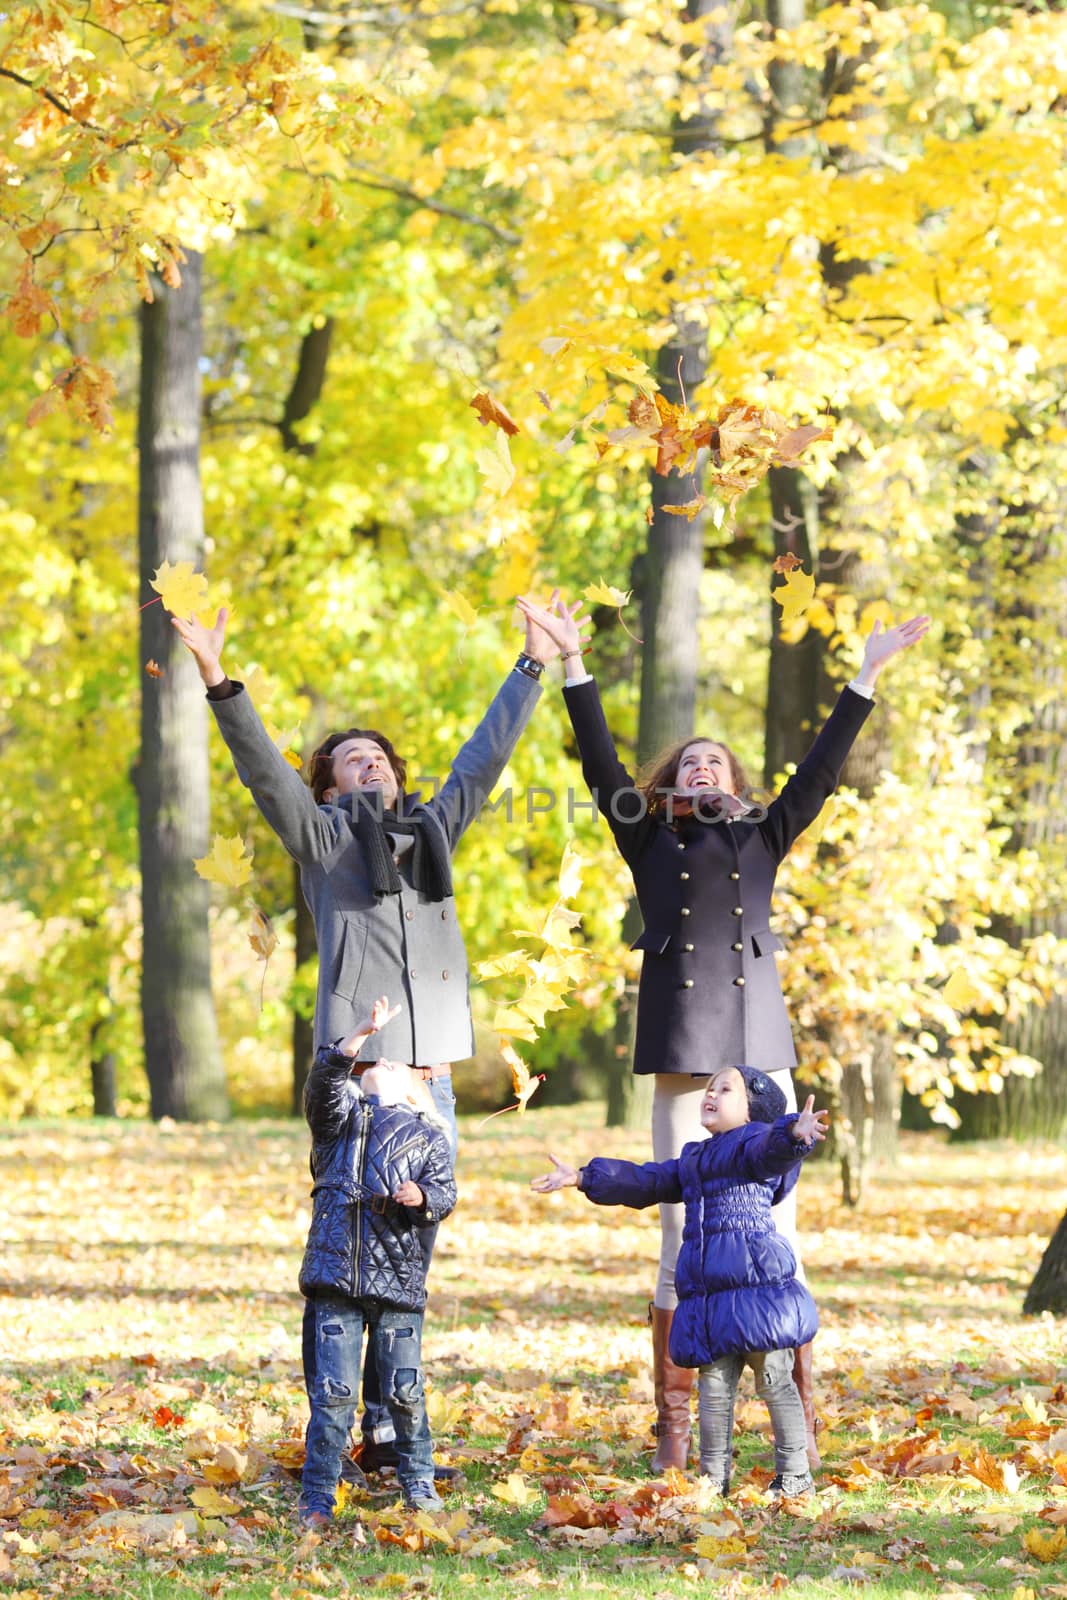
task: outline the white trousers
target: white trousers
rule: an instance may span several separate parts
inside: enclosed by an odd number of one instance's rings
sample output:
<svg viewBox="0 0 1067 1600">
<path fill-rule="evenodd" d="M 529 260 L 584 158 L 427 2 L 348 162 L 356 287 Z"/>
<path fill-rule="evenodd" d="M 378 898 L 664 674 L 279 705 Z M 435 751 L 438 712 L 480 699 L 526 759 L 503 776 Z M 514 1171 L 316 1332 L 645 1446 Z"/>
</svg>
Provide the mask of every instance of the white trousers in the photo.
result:
<svg viewBox="0 0 1067 1600">
<path fill-rule="evenodd" d="M 654 1161 L 662 1162 L 679 1157 L 685 1143 L 708 1136 L 700 1122 L 700 1106 L 709 1078 L 683 1074 L 657 1073 L 655 1078 L 651 1128 Z M 659 1309 L 676 1309 L 675 1267 L 681 1244 L 684 1218 L 684 1204 L 661 1204 L 659 1208 L 661 1228 L 661 1249 L 654 1303 Z M 778 1232 L 790 1241 L 797 1259 L 797 1278 L 805 1281 L 798 1245 L 796 1221 L 796 1188 L 780 1204 L 772 1208 L 771 1215 Z M 787 1069 L 767 1074 L 785 1093 L 787 1111 L 796 1111 L 797 1104 L 791 1071 Z"/>
</svg>

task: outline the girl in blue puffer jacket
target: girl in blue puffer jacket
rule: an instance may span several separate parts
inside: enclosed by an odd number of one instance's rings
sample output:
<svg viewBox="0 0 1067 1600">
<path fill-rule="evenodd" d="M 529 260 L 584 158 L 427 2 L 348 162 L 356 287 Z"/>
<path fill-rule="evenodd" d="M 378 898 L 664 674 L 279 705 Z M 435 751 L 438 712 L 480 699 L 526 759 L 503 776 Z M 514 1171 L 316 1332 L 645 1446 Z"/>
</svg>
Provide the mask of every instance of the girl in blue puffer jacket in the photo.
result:
<svg viewBox="0 0 1067 1600">
<path fill-rule="evenodd" d="M 542 1194 L 575 1185 L 596 1204 L 635 1207 L 684 1202 L 685 1220 L 676 1276 L 679 1304 L 670 1331 L 670 1357 L 679 1367 L 699 1367 L 700 1470 L 727 1494 L 729 1488 L 734 1402 L 741 1370 L 751 1365 L 758 1393 L 768 1406 L 774 1434 L 776 1474 L 769 1489 L 776 1496 L 797 1496 L 811 1490 L 804 1414 L 792 1374 L 795 1347 L 813 1339 L 819 1320 L 810 1292 L 796 1277 L 796 1261 L 790 1244 L 776 1232 L 769 1212 L 795 1187 L 800 1161 L 824 1138 L 829 1116 L 809 1097 L 802 1112 L 786 1116 L 783 1091 L 765 1073 L 743 1065 L 721 1069 L 710 1079 L 701 1105 L 701 1123 L 710 1138 L 685 1144 L 679 1159 L 642 1165 L 597 1157 L 579 1171 L 551 1157 L 556 1171 L 533 1180 L 531 1187 Z"/>
</svg>

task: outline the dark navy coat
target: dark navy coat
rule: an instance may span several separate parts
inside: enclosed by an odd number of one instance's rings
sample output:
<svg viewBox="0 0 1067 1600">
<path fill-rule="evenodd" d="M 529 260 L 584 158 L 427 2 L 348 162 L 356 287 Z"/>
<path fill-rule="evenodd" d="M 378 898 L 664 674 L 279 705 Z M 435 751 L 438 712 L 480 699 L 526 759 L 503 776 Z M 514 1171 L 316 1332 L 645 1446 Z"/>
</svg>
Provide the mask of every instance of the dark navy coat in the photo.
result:
<svg viewBox="0 0 1067 1600">
<path fill-rule="evenodd" d="M 724 1066 L 744 1063 L 770 1073 L 794 1067 L 796 1056 L 774 956 L 783 945 L 770 926 L 771 902 L 777 869 L 796 837 L 813 821 L 836 786 L 842 766 L 873 704 L 847 687 L 808 753 L 760 821 L 737 819 L 715 823 L 676 819 L 673 823 L 644 815 L 632 779 L 618 758 L 594 681 L 568 686 L 565 697 L 579 747 L 584 777 L 630 868 L 645 926 L 634 947 L 643 952 L 638 1001 L 634 1072 L 710 1074 Z"/>
<path fill-rule="evenodd" d="M 448 1136 L 423 1116 L 405 1107 L 381 1106 L 376 1097 L 363 1095 L 351 1074 L 353 1058 L 329 1047 L 319 1050 L 305 1086 L 305 1111 L 312 1134 L 313 1214 L 298 1284 L 306 1297 L 322 1291 L 372 1299 L 405 1310 L 422 1310 L 426 1300 L 424 1257 L 418 1231 L 439 1222 L 454 1209 L 456 1194 Z M 421 1211 L 394 1203 L 391 1194 L 408 1179 L 418 1184 L 426 1198 Z"/>
<path fill-rule="evenodd" d="M 796 1260 L 789 1242 L 776 1232 L 770 1211 L 796 1184 L 799 1163 L 814 1145 L 797 1143 L 790 1135 L 795 1115 L 786 1115 L 772 1124 L 754 1123 L 685 1145 L 678 1160 L 640 1165 L 597 1157 L 582 1169 L 578 1186 L 594 1203 L 642 1208 L 659 1203 L 685 1203 L 685 1219 L 675 1278 L 679 1303 L 672 1321 L 669 1342 L 671 1359 L 681 1367 L 698 1367 L 730 1353 L 787 1349 L 808 1343 L 818 1330 L 818 1313 L 809 1291 L 796 1277 Z"/>
</svg>

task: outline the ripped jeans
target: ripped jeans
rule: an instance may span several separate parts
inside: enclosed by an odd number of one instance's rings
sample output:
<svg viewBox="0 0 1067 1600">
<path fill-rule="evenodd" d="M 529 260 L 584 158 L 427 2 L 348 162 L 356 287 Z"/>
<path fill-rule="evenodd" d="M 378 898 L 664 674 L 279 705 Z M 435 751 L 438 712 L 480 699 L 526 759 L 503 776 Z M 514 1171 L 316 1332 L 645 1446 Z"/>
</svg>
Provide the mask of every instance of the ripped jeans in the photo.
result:
<svg viewBox="0 0 1067 1600">
<path fill-rule="evenodd" d="M 368 1355 L 375 1359 L 396 1439 L 397 1475 L 406 1497 L 433 1485 L 433 1461 L 421 1366 L 422 1312 L 395 1308 L 373 1299 L 331 1295 L 306 1301 L 304 1317 L 305 1351 L 310 1343 L 315 1353 L 314 1367 L 306 1372 L 310 1410 L 300 1509 L 332 1514 L 342 1455 L 347 1447 L 358 1399 L 363 1333 L 368 1333 Z"/>
</svg>

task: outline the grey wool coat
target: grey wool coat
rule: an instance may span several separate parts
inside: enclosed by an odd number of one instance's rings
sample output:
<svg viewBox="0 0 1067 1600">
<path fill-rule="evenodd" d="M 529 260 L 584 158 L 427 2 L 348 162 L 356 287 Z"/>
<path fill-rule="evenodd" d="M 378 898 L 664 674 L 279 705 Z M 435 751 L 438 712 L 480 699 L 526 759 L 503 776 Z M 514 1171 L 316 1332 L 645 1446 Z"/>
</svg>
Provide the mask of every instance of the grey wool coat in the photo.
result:
<svg viewBox="0 0 1067 1600">
<path fill-rule="evenodd" d="M 474 1048 L 467 958 L 452 896 L 436 901 L 421 896 L 411 881 L 411 849 L 397 858 L 403 892 L 377 897 L 371 889 L 364 848 L 353 832 L 350 813 L 335 804 L 317 805 L 309 788 L 273 744 L 244 689 L 235 684 L 236 694 L 210 703 L 241 780 L 250 788 L 257 806 L 299 867 L 304 896 L 314 920 L 319 952 L 319 971 L 314 1030 L 316 1049 L 348 1036 L 369 1015 L 373 1000 L 385 993 L 401 1013 L 365 1043 L 357 1060 L 388 1058 L 421 1067 L 469 1058 Z M 477 729 L 456 756 L 447 779 L 425 804 L 407 801 L 404 817 L 441 831 L 451 854 L 494 788 L 541 694 L 540 684 L 514 669 L 500 688 Z"/>
<path fill-rule="evenodd" d="M 776 966 L 776 953 L 784 947 L 771 928 L 771 904 L 777 870 L 794 840 L 813 821 L 835 788 L 846 757 L 872 707 L 872 701 L 846 687 L 809 751 L 759 821 L 742 816 L 714 823 L 678 818 L 672 824 L 644 812 L 607 728 L 595 682 L 567 686 L 565 698 L 577 740 L 584 777 L 631 871 L 645 927 L 634 948 L 644 952 L 638 995 L 634 1073 L 706 1074 L 740 1062 L 770 1073 L 795 1067 L 796 1054 Z"/>
</svg>

